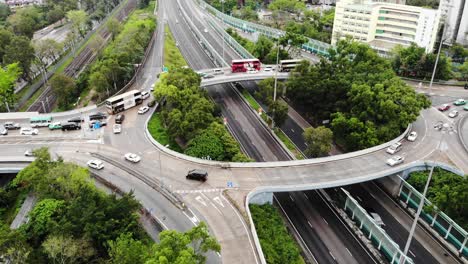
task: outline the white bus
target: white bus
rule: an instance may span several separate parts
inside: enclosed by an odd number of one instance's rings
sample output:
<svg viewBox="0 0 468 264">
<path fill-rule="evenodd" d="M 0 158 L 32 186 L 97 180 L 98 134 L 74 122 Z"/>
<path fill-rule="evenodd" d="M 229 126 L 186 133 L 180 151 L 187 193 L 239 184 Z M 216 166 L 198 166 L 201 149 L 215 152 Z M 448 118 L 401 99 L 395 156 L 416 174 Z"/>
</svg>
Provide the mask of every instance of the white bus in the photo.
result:
<svg viewBox="0 0 468 264">
<path fill-rule="evenodd" d="M 281 60 L 279 64 L 279 71 L 282 72 L 288 72 L 292 70 L 298 65 L 299 65 L 302 60 L 300 59 L 292 59 L 290 60 Z"/>
<path fill-rule="evenodd" d="M 141 94 L 141 91 L 137 90 L 132 90 L 122 94 L 112 97 L 106 100 L 105 103 L 109 114 L 114 114 L 128 109 L 137 105 L 141 104 L 143 101 Z"/>
</svg>

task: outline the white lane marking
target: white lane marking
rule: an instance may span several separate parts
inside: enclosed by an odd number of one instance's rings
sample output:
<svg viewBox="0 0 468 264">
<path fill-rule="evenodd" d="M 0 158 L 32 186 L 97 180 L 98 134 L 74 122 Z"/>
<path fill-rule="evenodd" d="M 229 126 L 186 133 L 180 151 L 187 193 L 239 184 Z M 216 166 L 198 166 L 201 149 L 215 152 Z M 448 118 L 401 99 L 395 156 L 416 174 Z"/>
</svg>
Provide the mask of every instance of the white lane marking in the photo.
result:
<svg viewBox="0 0 468 264">
<path fill-rule="evenodd" d="M 312 224 L 308 221 L 307 220 L 308 225 L 312 228 L 313 228 Z"/>
<path fill-rule="evenodd" d="M 356 196 L 357 199 L 362 202 L 362 199 L 358 196 Z"/>
<path fill-rule="evenodd" d="M 309 199 L 306 193 L 303 193 L 306 199 L 309 200 Z"/>
<path fill-rule="evenodd" d="M 413 257 L 417 257 L 416 256 L 410 249 L 409 252 Z"/>
<path fill-rule="evenodd" d="M 244 222 L 244 220 L 230 202 L 225 198 L 223 194 L 221 194 L 221 197 L 225 200 L 227 204 L 229 204 L 232 209 L 236 214 L 238 217 L 244 228 L 248 238 L 249 238 L 249 242 L 255 259 L 255 261 L 257 264 L 259 263 L 257 257 L 256 250 L 252 242 L 252 239 L 250 235 L 251 234 L 246 225 Z"/>
<path fill-rule="evenodd" d="M 223 207 L 225 207 L 221 200 L 218 196 L 217 196 L 213 198 L 213 200 Z"/>
<path fill-rule="evenodd" d="M 201 196 L 197 196 L 195 199 L 199 202 L 206 207 L 207 205 L 203 198 Z"/>
<path fill-rule="evenodd" d="M 348 248 L 346 246 L 346 249 L 350 256 L 353 257 L 353 256 Z"/>
<path fill-rule="evenodd" d="M 322 216 L 323 221 L 328 225 L 328 223 Z"/>
<path fill-rule="evenodd" d="M 203 193 L 200 194 L 205 197 L 209 202 L 211 205 L 212 206 L 222 215 L 223 215 L 223 214 L 217 206 L 211 201 L 209 197 L 208 197 Z"/>
<path fill-rule="evenodd" d="M 294 202 L 294 200 L 290 194 L 289 196 L 292 202 Z"/>
<path fill-rule="evenodd" d="M 221 254 L 218 252 L 215 253 L 221 258 Z"/>
<path fill-rule="evenodd" d="M 292 129 L 290 130 L 294 133 L 295 132 L 294 129 Z"/>
<path fill-rule="evenodd" d="M 329 251 L 329 253 L 334 260 L 336 261 L 336 259 L 333 254 Z"/>
<path fill-rule="evenodd" d="M 182 213 L 194 224 L 195 227 L 199 221 L 197 217 L 193 214 L 193 212 L 191 213 L 195 216 L 191 217 L 185 212 Z M 191 211 L 190 208 L 189 210 Z"/>
</svg>

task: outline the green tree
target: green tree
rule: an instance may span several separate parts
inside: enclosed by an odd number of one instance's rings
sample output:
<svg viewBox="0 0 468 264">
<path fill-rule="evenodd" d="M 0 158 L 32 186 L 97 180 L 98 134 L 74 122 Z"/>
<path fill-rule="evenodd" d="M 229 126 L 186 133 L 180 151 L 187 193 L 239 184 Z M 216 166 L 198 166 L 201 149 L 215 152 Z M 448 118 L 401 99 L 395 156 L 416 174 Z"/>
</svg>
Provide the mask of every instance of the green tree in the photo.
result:
<svg viewBox="0 0 468 264">
<path fill-rule="evenodd" d="M 60 235 L 54 235 L 48 237 L 43 243 L 42 245 L 45 251 L 51 260 L 53 260 L 53 263 L 65 264 L 70 263 L 76 263 L 80 259 L 83 261 L 85 261 L 93 256 L 95 252 L 91 244 L 88 240 L 84 239 L 76 239 L 68 236 Z"/>
<path fill-rule="evenodd" d="M 258 84 L 259 89 L 255 94 L 256 97 L 259 98 L 268 105 L 272 103 L 274 92 L 274 85 L 275 79 L 273 78 L 266 78 L 268 79 L 261 80 Z M 284 83 L 278 80 L 277 85 L 277 98 L 278 98 L 284 88 Z"/>
<path fill-rule="evenodd" d="M 58 100 L 57 99 L 58 105 L 61 109 L 67 109 L 71 106 L 74 101 L 76 90 L 76 84 L 74 79 L 67 76 L 63 74 L 56 74 L 50 81 L 50 85 L 52 89 L 57 96 Z"/>
<path fill-rule="evenodd" d="M 30 220 L 27 225 L 27 228 L 30 233 L 33 240 L 38 240 L 43 239 L 43 237 L 51 231 L 57 228 L 57 224 L 56 220 L 57 216 L 62 213 L 65 205 L 63 200 L 59 200 L 47 198 L 40 201 L 35 205 L 33 209 L 29 214 L 29 218 Z"/>
<path fill-rule="evenodd" d="M 199 263 L 205 263 L 206 259 L 204 254 L 209 251 L 220 252 L 221 248 L 217 241 L 209 235 L 208 229 L 205 223 L 201 222 L 199 225 L 184 233 L 180 233 L 174 230 L 166 230 L 160 233 L 160 243 L 154 245 L 149 259 L 147 263 L 192 263 L 194 264 Z"/>
<path fill-rule="evenodd" d="M 72 29 L 78 36 L 78 34 L 82 37 L 84 37 L 87 30 L 87 26 L 89 18 L 85 11 L 81 10 L 71 10 L 73 11 L 68 11 L 66 14 L 67 19 L 71 21 Z"/>
<path fill-rule="evenodd" d="M 121 234 L 115 241 L 108 241 L 109 253 L 109 263 L 114 264 L 130 264 L 145 263 L 149 256 L 149 247 L 141 241 L 134 239 L 130 233 Z"/>
<path fill-rule="evenodd" d="M 36 21 L 32 17 L 28 16 L 24 16 L 20 14 L 16 13 L 16 14 L 9 16 L 7 20 L 11 30 L 13 32 L 17 35 L 25 36 L 28 38 L 32 38 L 32 37 L 34 33 L 35 25 Z"/>
<path fill-rule="evenodd" d="M 8 64 L 17 63 L 20 67 L 24 77 L 30 78 L 30 67 L 31 63 L 34 59 L 34 49 L 30 43 L 30 41 L 27 37 L 23 36 L 13 36 L 9 44 L 5 48 L 5 54 L 3 58 L 4 63 Z"/>
<path fill-rule="evenodd" d="M 265 36 L 264 35 L 260 35 L 257 41 L 254 46 L 252 53 L 254 56 L 262 61 L 263 61 L 271 50 L 273 46 L 274 45 L 272 41 Z"/>
<path fill-rule="evenodd" d="M 5 68 L 0 67 L 0 106 L 1 104 L 0 110 L 2 111 L 7 110 L 6 103 L 11 107 L 15 104 L 16 98 L 14 92 L 14 86 L 17 80 L 21 73 L 20 69 L 17 63 L 16 63 L 5 66 L 7 67 Z"/>
<path fill-rule="evenodd" d="M 24 232 L 20 230 L 10 230 L 9 226 L 6 225 L 2 222 L 0 222 L 0 255 L 4 258 L 9 260 L 13 263 L 26 264 L 29 256 L 32 250 L 30 246 L 27 242 L 27 238 Z"/>
<path fill-rule="evenodd" d="M 186 151 L 185 149 L 185 154 L 195 157 L 216 160 L 225 160 L 224 152 L 223 143 L 220 138 L 214 135 L 205 132 L 195 137 L 189 141 Z"/>
<path fill-rule="evenodd" d="M 53 62 L 59 57 L 63 50 L 63 44 L 62 44 L 58 42 L 53 39 L 48 38 L 46 39 L 41 39 L 37 41 L 33 42 L 33 49 L 34 47 L 36 57 L 39 61 L 42 66 L 46 67 L 49 63 Z"/>
<path fill-rule="evenodd" d="M 121 29 L 121 26 L 118 20 L 114 17 L 110 19 L 109 19 L 106 24 L 107 30 L 111 33 L 112 37 L 113 42 L 114 41 L 116 36 L 117 36 Z"/>
<path fill-rule="evenodd" d="M 464 62 L 464 64 L 459 67 L 459 71 L 461 76 L 463 80 L 468 81 L 468 60 Z"/>
<path fill-rule="evenodd" d="M 283 125 L 287 118 L 288 114 L 288 105 L 283 101 L 277 100 L 272 102 L 271 102 L 268 107 L 269 109 L 269 113 L 271 113 L 275 126 L 280 127 Z"/>
<path fill-rule="evenodd" d="M 305 150 L 305 154 L 309 157 L 314 157 L 312 158 L 327 156 L 331 149 L 333 137 L 333 133 L 330 129 L 323 126 L 320 126 L 316 128 L 311 127 L 304 130 L 303 135 L 304 140 L 307 145 L 307 149 Z"/>
<path fill-rule="evenodd" d="M 0 3 L 0 22 L 2 22 L 6 20 L 11 13 L 11 11 L 9 7 L 6 3 Z"/>
<path fill-rule="evenodd" d="M 305 5 L 303 2 L 292 0 L 273 0 L 268 6 L 269 9 L 275 11 L 280 11 L 292 13 L 298 13 L 304 10 L 305 10 Z"/>
<path fill-rule="evenodd" d="M 6 48 L 10 43 L 13 36 L 13 33 L 10 31 L 1 27 L 0 28 L 0 62 L 3 62 L 3 60 L 6 50 Z"/>
</svg>

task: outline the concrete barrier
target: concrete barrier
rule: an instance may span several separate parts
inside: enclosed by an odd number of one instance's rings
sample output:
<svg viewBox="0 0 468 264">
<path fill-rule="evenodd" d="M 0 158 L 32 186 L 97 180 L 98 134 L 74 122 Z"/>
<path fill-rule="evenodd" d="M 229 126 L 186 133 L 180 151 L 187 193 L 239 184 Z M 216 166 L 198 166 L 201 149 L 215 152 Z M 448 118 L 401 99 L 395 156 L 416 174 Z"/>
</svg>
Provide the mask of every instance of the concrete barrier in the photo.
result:
<svg viewBox="0 0 468 264">
<path fill-rule="evenodd" d="M 464 123 L 465 125 L 467 118 L 468 120 L 468 115 L 465 115 L 459 120 L 458 125 L 458 135 L 459 139 L 463 146 L 466 152 L 468 153 L 468 142 L 465 142 L 465 141 L 461 132 L 463 131 Z"/>
</svg>

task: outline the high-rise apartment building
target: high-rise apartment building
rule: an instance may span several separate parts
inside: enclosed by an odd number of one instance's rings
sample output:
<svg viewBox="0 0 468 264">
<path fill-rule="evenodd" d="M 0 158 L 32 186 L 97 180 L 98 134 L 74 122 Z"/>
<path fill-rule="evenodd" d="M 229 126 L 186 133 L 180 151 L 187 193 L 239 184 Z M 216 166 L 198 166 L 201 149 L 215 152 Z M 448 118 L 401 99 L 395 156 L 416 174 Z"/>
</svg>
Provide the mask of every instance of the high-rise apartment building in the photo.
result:
<svg viewBox="0 0 468 264">
<path fill-rule="evenodd" d="M 349 36 L 356 40 L 367 43 L 380 54 L 385 55 L 397 45 L 409 46 L 413 42 L 419 46 L 425 48 L 426 52 L 430 52 L 433 50 L 439 26 L 440 18 L 440 11 L 426 8 L 404 5 L 404 0 L 391 0 L 379 2 L 368 0 L 339 0 L 336 5 L 332 41 L 333 46 L 339 39 Z"/>
</svg>

